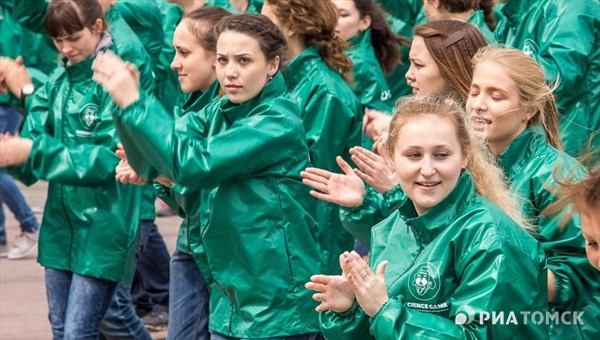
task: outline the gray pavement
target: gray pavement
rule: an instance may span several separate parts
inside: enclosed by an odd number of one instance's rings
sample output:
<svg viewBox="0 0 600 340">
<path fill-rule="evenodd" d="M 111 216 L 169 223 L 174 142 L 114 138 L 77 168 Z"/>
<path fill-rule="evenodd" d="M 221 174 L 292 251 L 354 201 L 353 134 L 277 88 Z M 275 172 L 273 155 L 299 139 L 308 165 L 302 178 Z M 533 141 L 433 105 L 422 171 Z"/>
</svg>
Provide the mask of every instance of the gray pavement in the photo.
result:
<svg viewBox="0 0 600 340">
<path fill-rule="evenodd" d="M 37 251 L 25 259 L 17 260 L 0 259 L 0 340 L 43 340 L 52 338 L 49 321 L 44 282 L 44 270 L 36 261 Z M 158 218 L 157 223 L 171 254 L 174 250 L 180 218 L 175 217 Z M 43 208 L 45 203 L 47 186 L 46 182 L 40 182 L 31 187 L 20 187 L 30 206 Z M 7 234 L 9 246 L 20 232 L 18 224 L 11 212 L 5 206 Z M 166 332 L 152 333 L 154 339 L 165 339 Z M 35 214 L 41 223 L 42 214 Z"/>
</svg>

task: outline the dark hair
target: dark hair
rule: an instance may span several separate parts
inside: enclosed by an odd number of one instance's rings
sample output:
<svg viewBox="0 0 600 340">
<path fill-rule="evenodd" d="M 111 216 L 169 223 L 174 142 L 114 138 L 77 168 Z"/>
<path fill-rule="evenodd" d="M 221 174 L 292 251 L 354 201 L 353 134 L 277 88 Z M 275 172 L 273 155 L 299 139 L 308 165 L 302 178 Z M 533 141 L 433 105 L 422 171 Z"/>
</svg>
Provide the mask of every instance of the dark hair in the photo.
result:
<svg viewBox="0 0 600 340">
<path fill-rule="evenodd" d="M 441 6 L 445 9 L 450 13 L 460 13 L 472 10 L 476 11 L 480 9 L 483 10 L 486 23 L 490 30 L 494 31 L 496 25 L 493 10 L 494 4 L 495 6 L 494 0 L 439 0 Z"/>
<path fill-rule="evenodd" d="M 373 3 L 372 0 L 353 0 L 361 18 L 368 16 L 371 18 L 371 43 L 374 49 L 376 57 L 384 73 L 389 74 L 393 71 L 400 62 L 400 55 L 398 51 L 398 44 L 403 44 L 408 46 L 410 43 L 409 39 L 397 36 L 391 31 L 386 21 L 384 13 L 379 5 Z"/>
<path fill-rule="evenodd" d="M 232 13 L 220 7 L 211 6 L 209 7 L 202 7 L 194 10 L 183 15 L 181 22 L 188 19 L 187 26 L 189 30 L 195 37 L 200 45 L 208 52 L 216 53 L 217 36 L 215 35 L 214 28 L 219 21 L 224 18 L 233 15 Z"/>
<path fill-rule="evenodd" d="M 457 96 L 466 102 L 473 76 L 473 70 L 472 59 L 480 48 L 487 46 L 486 40 L 477 28 L 461 21 L 451 20 L 443 20 L 425 23 L 416 27 L 414 34 L 424 39 L 426 47 L 439 68 L 442 76 L 449 84 Z"/>
<path fill-rule="evenodd" d="M 272 7 L 280 22 L 288 27 L 287 28 L 299 34 L 303 38 L 305 46 L 315 45 L 318 47 L 319 53 L 327 65 L 342 76 L 347 81 L 352 81 L 352 76 L 353 66 L 352 62 L 344 52 L 348 45 L 341 37 L 337 37 L 335 33 L 335 29 L 338 19 L 338 11 L 334 4 L 330 1 L 318 0 L 264 0 Z"/>
<path fill-rule="evenodd" d="M 106 30 L 106 20 L 101 6 L 97 0 L 53 0 L 47 8 L 44 24 L 47 32 L 53 38 L 69 35 L 83 30 L 84 28 L 93 29 L 97 19 L 101 19 L 103 23 L 103 30 Z"/>
<path fill-rule="evenodd" d="M 260 14 L 240 14 L 238 15 L 232 15 L 224 18 L 218 22 L 214 29 L 217 38 L 222 33 L 228 31 L 233 31 L 246 34 L 257 40 L 267 60 L 272 60 L 279 55 L 281 62 L 287 49 L 287 43 L 285 38 L 277 26 L 265 16 Z"/>
</svg>

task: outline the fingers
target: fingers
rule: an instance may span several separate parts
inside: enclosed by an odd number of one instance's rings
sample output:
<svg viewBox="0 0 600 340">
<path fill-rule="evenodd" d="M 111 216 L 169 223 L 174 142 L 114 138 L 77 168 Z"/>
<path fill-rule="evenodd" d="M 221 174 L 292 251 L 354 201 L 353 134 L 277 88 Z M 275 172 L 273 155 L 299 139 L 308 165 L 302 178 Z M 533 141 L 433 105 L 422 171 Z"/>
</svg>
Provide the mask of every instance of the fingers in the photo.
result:
<svg viewBox="0 0 600 340">
<path fill-rule="evenodd" d="M 342 157 L 338 156 L 336 158 L 336 162 L 338 165 L 346 175 L 353 175 L 353 170 L 352 168 Z"/>
<path fill-rule="evenodd" d="M 304 178 L 302 181 L 302 183 L 308 186 L 317 190 L 318 192 L 327 194 L 329 193 L 328 190 L 327 184 L 320 182 Z"/>
<path fill-rule="evenodd" d="M 385 282 L 385 270 L 388 264 L 388 262 L 389 261 L 385 260 L 378 265 L 376 272 L 377 272 L 376 276 L 381 280 L 384 282 Z"/>
<path fill-rule="evenodd" d="M 322 169 L 318 168 L 309 167 L 305 169 L 304 172 L 316 175 L 317 176 L 323 177 L 325 179 L 329 179 L 333 173 L 327 170 Z"/>
</svg>

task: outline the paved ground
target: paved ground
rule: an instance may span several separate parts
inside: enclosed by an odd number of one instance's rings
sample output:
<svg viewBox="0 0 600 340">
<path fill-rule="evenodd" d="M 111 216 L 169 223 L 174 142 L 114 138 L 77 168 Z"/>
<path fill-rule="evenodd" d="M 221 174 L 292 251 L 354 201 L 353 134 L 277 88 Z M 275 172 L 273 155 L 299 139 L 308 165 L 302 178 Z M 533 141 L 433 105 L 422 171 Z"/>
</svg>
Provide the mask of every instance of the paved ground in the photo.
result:
<svg viewBox="0 0 600 340">
<path fill-rule="evenodd" d="M 9 260 L 5 258 L 0 259 L 0 340 L 43 340 L 52 338 L 47 313 L 47 305 L 45 291 L 43 269 L 36 261 L 37 252 L 26 259 L 18 260 Z M 180 219 L 175 217 L 157 219 L 157 223 L 170 251 L 174 249 Z M 32 207 L 44 207 L 47 187 L 46 183 L 39 183 L 29 188 L 21 187 L 24 195 Z M 9 210 L 5 206 L 7 233 L 8 240 L 10 245 L 15 236 L 20 232 L 18 224 Z M 154 339 L 165 339 L 166 332 L 152 333 Z M 38 218 L 41 222 L 41 214 L 37 214 Z"/>
</svg>

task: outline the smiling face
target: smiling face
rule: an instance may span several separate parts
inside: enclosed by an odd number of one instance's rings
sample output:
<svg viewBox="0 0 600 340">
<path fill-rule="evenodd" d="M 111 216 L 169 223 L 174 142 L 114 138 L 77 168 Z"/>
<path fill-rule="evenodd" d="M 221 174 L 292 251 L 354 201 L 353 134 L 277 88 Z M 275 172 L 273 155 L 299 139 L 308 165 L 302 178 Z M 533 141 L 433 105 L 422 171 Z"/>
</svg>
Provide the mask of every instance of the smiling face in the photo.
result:
<svg viewBox="0 0 600 340">
<path fill-rule="evenodd" d="M 424 38 L 419 36 L 415 36 L 411 45 L 409 54 L 410 62 L 410 67 L 405 76 L 407 80 L 407 84 L 413 88 L 413 95 L 447 95 L 451 90 L 450 85 L 442 75 L 438 66 L 426 47 Z"/>
<path fill-rule="evenodd" d="M 473 79 L 466 105 L 467 110 L 475 135 L 482 139 L 486 139 L 494 155 L 500 155 L 525 128 L 532 114 L 522 107 L 516 82 L 510 77 L 501 65 L 492 61 L 487 61 L 479 64 L 475 67 Z"/>
<path fill-rule="evenodd" d="M 189 19 L 184 19 L 179 24 L 174 32 L 173 40 L 173 44 L 175 51 L 175 55 L 170 67 L 177 72 L 182 91 L 188 93 L 199 91 L 206 91 L 216 79 L 215 66 L 216 55 L 203 48 L 198 39 L 189 29 Z"/>
<path fill-rule="evenodd" d="M 98 19 L 95 25 L 91 29 L 87 27 L 74 33 L 54 38 L 53 39 L 54 44 L 58 51 L 63 55 L 73 64 L 89 58 L 93 55 L 97 46 L 100 41 L 103 27 L 102 20 Z"/>
<path fill-rule="evenodd" d="M 351 0 L 333 0 L 334 5 L 338 8 L 339 16 L 335 31 L 337 35 L 341 37 L 345 40 L 349 40 L 368 28 L 370 27 L 371 19 L 368 15 L 362 18 L 359 11 L 356 7 L 355 2 Z"/>
<path fill-rule="evenodd" d="M 396 177 L 403 190 L 412 201 L 418 214 L 422 214 L 436 205 L 448 195 L 455 187 L 462 170 L 467 166 L 467 157 L 462 152 L 455 128 L 449 120 L 433 116 L 422 116 L 405 123 L 398 132 L 394 154 L 395 171 Z"/>
<path fill-rule="evenodd" d="M 231 102 L 239 104 L 244 103 L 251 99 L 260 93 L 268 81 L 277 72 L 279 61 L 279 57 L 275 57 L 272 61 L 267 61 L 265 55 L 262 51 L 258 41 L 252 37 L 243 33 L 232 31 L 225 31 L 219 35 L 217 43 L 217 56 L 216 73 L 222 89 Z"/>
</svg>

